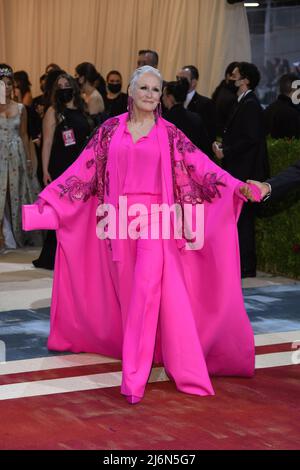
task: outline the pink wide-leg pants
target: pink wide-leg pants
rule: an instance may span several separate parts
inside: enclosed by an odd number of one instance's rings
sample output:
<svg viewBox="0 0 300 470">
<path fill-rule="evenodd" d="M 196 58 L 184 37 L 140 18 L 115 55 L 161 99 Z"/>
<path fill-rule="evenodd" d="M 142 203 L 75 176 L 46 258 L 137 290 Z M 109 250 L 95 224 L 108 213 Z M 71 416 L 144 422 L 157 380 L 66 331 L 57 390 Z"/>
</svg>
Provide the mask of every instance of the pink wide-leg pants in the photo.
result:
<svg viewBox="0 0 300 470">
<path fill-rule="evenodd" d="M 123 322 L 122 375 L 121 393 L 125 395 L 133 395 L 142 398 L 150 374 L 154 355 L 158 326 L 160 331 L 160 344 L 163 362 L 167 375 L 175 381 L 178 391 L 204 396 L 214 394 L 208 374 L 185 283 L 182 270 L 174 251 L 173 265 L 166 269 L 172 269 L 174 282 L 173 291 L 168 294 L 166 306 L 162 294 L 164 263 L 164 243 L 162 239 L 145 239 L 141 238 L 135 239 L 119 240 L 120 260 L 111 262 L 112 275 L 120 303 Z M 157 203 L 157 197 L 138 198 L 146 205 L 153 199 Z M 141 226 L 141 234 L 148 230 L 149 218 Z M 166 243 L 172 244 L 173 249 L 177 250 L 176 244 L 172 240 Z M 129 202 L 135 202 L 130 197 Z"/>
</svg>

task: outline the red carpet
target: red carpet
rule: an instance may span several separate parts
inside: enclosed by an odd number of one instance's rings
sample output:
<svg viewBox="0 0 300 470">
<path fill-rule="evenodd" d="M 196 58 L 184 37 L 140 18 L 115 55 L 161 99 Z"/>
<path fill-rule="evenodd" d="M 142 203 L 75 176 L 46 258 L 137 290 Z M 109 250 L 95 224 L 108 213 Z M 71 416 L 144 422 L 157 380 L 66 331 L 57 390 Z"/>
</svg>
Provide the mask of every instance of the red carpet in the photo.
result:
<svg viewBox="0 0 300 470">
<path fill-rule="evenodd" d="M 300 396 L 299 392 L 300 374 L 299 366 L 288 366 L 257 370 L 254 379 L 224 378 L 214 378 L 213 382 L 216 393 L 215 397 L 200 398 L 183 394 L 176 391 L 174 384 L 167 382 L 148 385 L 144 399 L 139 405 L 129 406 L 121 395 L 118 387 L 81 392 L 76 392 L 29 398 L 12 399 L 0 402 L 1 427 L 0 436 L 2 449 L 131 449 L 264 449 L 300 449 Z M 50 371 L 36 373 L 39 379 L 57 377 L 58 375 L 49 376 Z M 99 366 L 92 369 L 88 366 L 88 373 L 99 373 Z M 32 372 L 30 377 L 26 374 L 25 380 L 35 380 Z M 110 364 L 110 371 L 118 370 L 118 364 L 113 364 L 114 370 Z M 107 371 L 106 366 L 101 365 L 101 371 Z M 76 375 L 74 367 L 71 376 Z M 57 374 L 58 370 L 50 373 Z"/>
</svg>

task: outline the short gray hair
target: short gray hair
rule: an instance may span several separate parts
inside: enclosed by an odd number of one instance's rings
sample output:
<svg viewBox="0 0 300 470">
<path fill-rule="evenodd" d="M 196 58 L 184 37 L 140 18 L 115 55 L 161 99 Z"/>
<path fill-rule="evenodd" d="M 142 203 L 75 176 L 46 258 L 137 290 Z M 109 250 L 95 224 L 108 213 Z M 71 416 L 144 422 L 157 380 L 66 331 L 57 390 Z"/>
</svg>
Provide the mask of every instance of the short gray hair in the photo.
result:
<svg viewBox="0 0 300 470">
<path fill-rule="evenodd" d="M 160 89 L 162 90 L 163 79 L 161 74 L 158 69 L 148 65 L 146 65 L 136 69 L 133 73 L 130 80 L 130 87 L 132 91 L 136 86 L 136 84 L 139 78 L 143 75 L 147 73 L 151 73 L 157 77 L 160 81 Z"/>
</svg>

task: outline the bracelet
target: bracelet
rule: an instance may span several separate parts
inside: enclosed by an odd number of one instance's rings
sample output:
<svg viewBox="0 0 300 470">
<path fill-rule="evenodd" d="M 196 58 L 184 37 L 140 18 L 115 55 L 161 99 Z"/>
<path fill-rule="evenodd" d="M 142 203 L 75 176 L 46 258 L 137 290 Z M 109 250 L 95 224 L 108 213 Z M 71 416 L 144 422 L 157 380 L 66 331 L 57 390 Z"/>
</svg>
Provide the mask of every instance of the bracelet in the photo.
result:
<svg viewBox="0 0 300 470">
<path fill-rule="evenodd" d="M 265 185 L 266 183 L 267 187 L 268 185 L 269 191 L 263 199 L 262 201 L 264 202 L 270 198 L 272 192 L 272 188 L 270 184 L 268 182 L 264 182 Z"/>
</svg>

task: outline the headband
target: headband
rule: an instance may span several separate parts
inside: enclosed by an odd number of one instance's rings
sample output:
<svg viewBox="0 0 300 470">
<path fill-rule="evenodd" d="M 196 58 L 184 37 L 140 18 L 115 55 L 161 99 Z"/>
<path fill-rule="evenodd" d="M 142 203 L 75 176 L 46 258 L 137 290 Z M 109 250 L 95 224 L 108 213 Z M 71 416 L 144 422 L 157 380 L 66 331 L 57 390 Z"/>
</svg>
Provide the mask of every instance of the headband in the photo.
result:
<svg viewBox="0 0 300 470">
<path fill-rule="evenodd" d="M 0 68 L 0 76 L 3 77 L 12 77 L 13 75 L 13 73 L 11 69 L 9 68 Z"/>
</svg>

